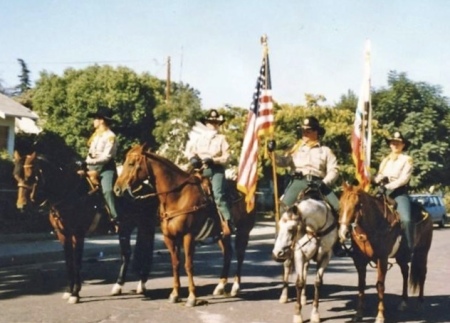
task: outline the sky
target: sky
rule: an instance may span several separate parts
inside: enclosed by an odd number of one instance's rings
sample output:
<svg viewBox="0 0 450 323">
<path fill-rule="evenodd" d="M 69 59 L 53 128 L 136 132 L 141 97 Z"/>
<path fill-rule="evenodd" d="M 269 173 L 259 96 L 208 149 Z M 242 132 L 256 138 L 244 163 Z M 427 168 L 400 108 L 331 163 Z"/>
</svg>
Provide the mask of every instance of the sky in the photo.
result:
<svg viewBox="0 0 450 323">
<path fill-rule="evenodd" d="M 440 86 L 444 96 L 450 96 L 450 42 L 446 39 L 450 28 L 450 7 L 446 0 L 190 0 L 1 0 L 0 13 L 0 81 L 5 88 L 19 84 L 20 66 L 17 59 L 23 59 L 31 72 L 32 81 L 39 79 L 40 72 L 45 71 L 61 75 L 66 68 L 82 69 L 94 64 L 128 67 L 138 73 L 147 72 L 161 79 L 166 79 L 167 57 L 171 56 L 171 81 L 186 83 L 200 92 L 203 109 L 227 106 L 249 107 L 261 64 L 262 52 L 260 37 L 265 34 L 268 38 L 273 97 L 278 103 L 303 104 L 305 93 L 324 95 L 331 106 L 350 90 L 358 95 L 363 79 L 365 42 L 371 40 L 371 82 L 374 89 L 386 88 L 389 71 L 405 72 L 410 80 Z"/>
</svg>

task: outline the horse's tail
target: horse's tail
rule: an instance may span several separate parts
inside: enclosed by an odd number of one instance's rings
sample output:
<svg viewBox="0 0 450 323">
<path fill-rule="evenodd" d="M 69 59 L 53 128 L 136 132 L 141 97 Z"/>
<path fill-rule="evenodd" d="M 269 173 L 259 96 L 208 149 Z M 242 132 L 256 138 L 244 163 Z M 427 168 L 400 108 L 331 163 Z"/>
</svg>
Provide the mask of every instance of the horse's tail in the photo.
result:
<svg viewBox="0 0 450 323">
<path fill-rule="evenodd" d="M 417 239 L 411 261 L 411 270 L 409 280 L 409 285 L 413 294 L 419 289 L 423 289 L 426 277 L 427 271 L 427 262 L 428 254 L 429 250 L 430 250 L 433 232 L 433 223 L 430 216 L 423 218 L 423 220 L 416 224 L 416 239 Z"/>
<path fill-rule="evenodd" d="M 418 253 L 414 253 L 412 256 L 411 263 L 411 270 L 409 280 L 409 285 L 411 290 L 413 294 L 417 292 L 417 291 L 420 287 L 421 283 L 425 281 L 427 270 L 427 266 L 426 261 L 427 263 L 426 255 L 425 258 Z"/>
</svg>

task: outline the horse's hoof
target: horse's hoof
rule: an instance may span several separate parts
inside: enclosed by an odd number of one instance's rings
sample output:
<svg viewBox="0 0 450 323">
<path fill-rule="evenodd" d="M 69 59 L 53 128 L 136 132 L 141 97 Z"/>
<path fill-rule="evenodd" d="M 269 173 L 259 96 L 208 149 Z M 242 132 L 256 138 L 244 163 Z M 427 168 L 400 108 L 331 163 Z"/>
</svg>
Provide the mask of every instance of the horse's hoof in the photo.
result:
<svg viewBox="0 0 450 323">
<path fill-rule="evenodd" d="M 120 284 L 116 283 L 115 283 L 111 291 L 111 295 L 113 296 L 117 296 L 122 294 L 122 286 Z"/>
<path fill-rule="evenodd" d="M 225 286 L 223 283 L 219 283 L 216 287 L 213 292 L 213 296 L 219 296 L 224 294 L 224 290 Z"/>
<path fill-rule="evenodd" d="M 186 302 L 185 306 L 188 307 L 194 307 L 196 304 L 196 299 L 188 299 Z"/>
<path fill-rule="evenodd" d="M 284 295 L 282 294 L 279 299 L 279 303 L 283 304 L 288 303 L 288 299 L 287 295 Z"/>
<path fill-rule="evenodd" d="M 64 300 L 68 300 L 70 298 L 71 294 L 71 293 L 68 292 L 64 292 L 62 296 L 63 301 Z"/>
<path fill-rule="evenodd" d="M 301 296 L 301 305 L 304 306 L 307 304 L 307 300 L 306 296 Z"/>
<path fill-rule="evenodd" d="M 320 323 L 320 315 L 317 313 L 313 314 L 312 313 L 310 320 L 311 323 Z"/>
<path fill-rule="evenodd" d="M 294 315 L 293 318 L 293 323 L 303 323 L 303 320 L 301 315 Z"/>
<path fill-rule="evenodd" d="M 144 282 L 140 281 L 139 282 L 136 289 L 136 294 L 138 294 L 142 295 L 146 293 L 146 287 Z"/>
<path fill-rule="evenodd" d="M 67 303 L 70 304 L 75 304 L 79 303 L 79 297 L 77 296 L 70 296 L 68 299 Z"/>
<path fill-rule="evenodd" d="M 173 304 L 178 303 L 179 301 L 179 297 L 175 295 L 170 295 L 169 298 L 169 302 Z"/>
<path fill-rule="evenodd" d="M 239 295 L 240 293 L 240 285 L 236 282 L 234 282 L 230 294 L 233 297 L 235 297 Z"/>
</svg>

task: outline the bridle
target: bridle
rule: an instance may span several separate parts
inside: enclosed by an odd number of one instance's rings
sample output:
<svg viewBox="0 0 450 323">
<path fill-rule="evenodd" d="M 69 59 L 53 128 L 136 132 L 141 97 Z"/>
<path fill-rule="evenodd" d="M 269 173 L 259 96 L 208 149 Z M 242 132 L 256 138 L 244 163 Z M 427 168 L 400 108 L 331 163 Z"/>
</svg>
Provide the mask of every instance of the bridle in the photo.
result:
<svg viewBox="0 0 450 323">
<path fill-rule="evenodd" d="M 56 196 L 48 188 L 49 182 L 46 177 L 42 167 L 39 165 L 39 161 L 47 163 L 51 167 L 56 171 L 62 173 L 62 168 L 56 165 L 51 162 L 44 156 L 38 155 L 33 159 L 32 163 L 21 165 L 24 169 L 24 174 L 26 174 L 28 168 L 28 173 L 31 173 L 28 176 L 24 175 L 24 177 L 29 177 L 23 180 L 18 182 L 18 187 L 26 190 L 30 190 L 29 198 L 32 203 L 37 203 L 36 198 L 38 186 L 44 197 L 42 202 L 39 203 L 40 208 L 50 202 L 48 196 Z M 78 181 L 77 185 L 72 186 L 69 191 L 64 194 L 60 199 L 51 202 L 51 207 L 56 207 L 72 197 L 72 193 L 76 192 L 81 184 L 81 181 Z M 29 180 L 31 177 L 33 180 L 31 183 Z"/>
<path fill-rule="evenodd" d="M 152 174 L 145 159 L 154 157 L 152 155 L 146 152 L 141 152 L 139 153 L 130 153 L 126 159 L 133 158 L 133 161 L 128 163 L 128 166 L 132 168 L 130 172 L 132 176 L 136 177 L 143 164 L 145 177 L 142 183 L 150 186 L 153 181 Z M 167 197 L 171 193 L 179 191 L 186 185 L 191 184 L 200 185 L 199 178 L 195 175 L 191 175 L 176 185 L 165 191 L 149 193 L 144 195 L 135 195 L 136 192 L 142 189 L 142 185 L 132 191 L 128 181 L 127 192 L 133 199 L 141 199 L 159 196 Z M 208 204 L 204 203 L 200 205 L 195 205 L 190 208 L 169 212 L 164 212 L 164 207 L 165 203 L 160 203 L 162 209 L 160 213 L 161 217 L 165 219 L 169 219 L 186 213 L 195 212 L 208 206 Z"/>
</svg>

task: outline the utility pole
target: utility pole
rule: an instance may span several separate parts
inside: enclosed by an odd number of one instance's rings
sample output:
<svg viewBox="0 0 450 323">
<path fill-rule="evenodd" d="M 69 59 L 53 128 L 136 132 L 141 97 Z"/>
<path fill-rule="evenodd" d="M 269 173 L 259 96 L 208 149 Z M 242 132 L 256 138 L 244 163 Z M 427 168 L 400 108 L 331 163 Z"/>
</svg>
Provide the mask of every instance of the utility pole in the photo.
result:
<svg viewBox="0 0 450 323">
<path fill-rule="evenodd" d="M 170 99 L 170 93 L 171 75 L 171 60 L 169 55 L 167 58 L 167 68 L 166 85 L 166 103 L 169 103 Z"/>
</svg>

